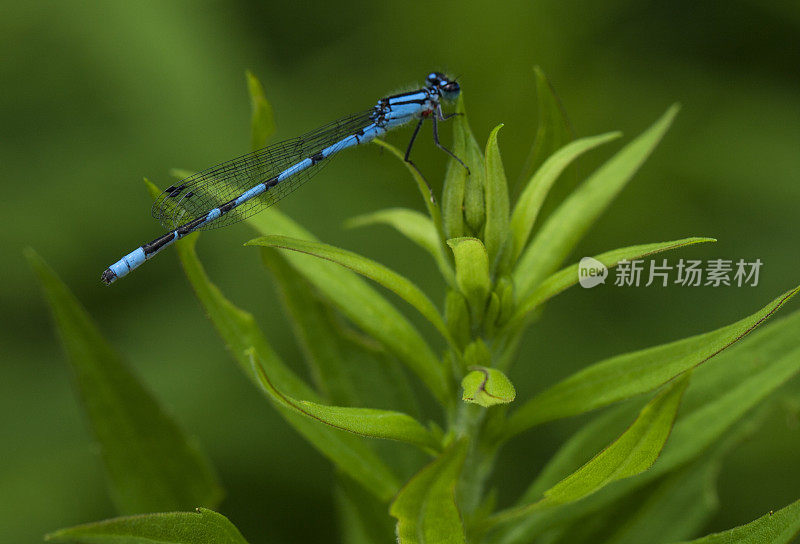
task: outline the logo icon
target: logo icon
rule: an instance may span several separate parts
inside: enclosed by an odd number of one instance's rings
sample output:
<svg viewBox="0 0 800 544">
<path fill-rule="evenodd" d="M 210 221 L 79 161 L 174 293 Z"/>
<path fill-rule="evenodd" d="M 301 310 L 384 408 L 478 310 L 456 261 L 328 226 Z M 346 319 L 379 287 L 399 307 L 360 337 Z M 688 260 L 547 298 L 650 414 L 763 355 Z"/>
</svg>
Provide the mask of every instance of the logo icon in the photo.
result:
<svg viewBox="0 0 800 544">
<path fill-rule="evenodd" d="M 608 269 L 603 263 L 591 257 L 584 257 L 579 261 L 578 274 L 578 279 L 581 286 L 588 289 L 605 282 L 608 275 Z"/>
</svg>

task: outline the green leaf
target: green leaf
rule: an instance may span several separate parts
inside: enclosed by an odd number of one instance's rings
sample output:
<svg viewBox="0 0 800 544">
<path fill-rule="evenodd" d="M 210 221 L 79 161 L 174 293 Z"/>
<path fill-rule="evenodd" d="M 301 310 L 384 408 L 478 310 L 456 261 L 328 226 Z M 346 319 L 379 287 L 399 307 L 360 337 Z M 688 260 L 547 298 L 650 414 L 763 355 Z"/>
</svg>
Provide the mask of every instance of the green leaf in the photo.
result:
<svg viewBox="0 0 800 544">
<path fill-rule="evenodd" d="M 554 272 L 589 228 L 636 172 L 653 150 L 669 127 L 679 108 L 673 104 L 661 118 L 641 135 L 622 149 L 596 171 L 554 211 L 538 232 L 517 263 L 514 273 L 515 285 L 522 296 L 526 296 L 548 275 Z"/>
<path fill-rule="evenodd" d="M 521 179 L 528 179 L 537 171 L 548 157 L 568 143 L 574 138 L 566 113 L 549 80 L 539 66 L 535 66 L 534 71 L 536 82 L 538 114 L 537 129 L 533 145 L 522 170 Z"/>
<path fill-rule="evenodd" d="M 322 423 L 334 428 L 367 437 L 394 440 L 409 443 L 425 449 L 437 451 L 440 444 L 425 427 L 413 418 L 401 412 L 373 409 L 330 406 L 293 398 L 280 392 L 270 381 L 259 361 L 254 349 L 249 352 L 255 374 L 259 377 L 261 389 L 275 403 L 304 416 L 318 423 Z"/>
<path fill-rule="evenodd" d="M 689 374 L 680 377 L 644 407 L 635 421 L 620 437 L 581 468 L 545 492 L 545 500 L 550 504 L 564 504 L 576 501 L 597 491 L 612 482 L 634 476 L 650 468 L 656 460 L 661 452 L 673 426 L 682 397 L 689 382 Z"/>
<path fill-rule="evenodd" d="M 735 424 L 785 382 L 800 371 L 800 350 L 797 346 L 797 338 L 800 333 L 800 312 L 796 312 L 789 317 L 779 320 L 760 330 L 739 344 L 693 372 L 692 384 L 686 392 L 680 417 L 673 428 L 670 439 L 660 457 L 652 468 L 635 478 L 624 480 L 576 503 L 537 511 L 508 528 L 492 541 L 506 544 L 529 542 L 548 528 L 567 523 L 601 509 L 669 472 L 679 468 L 729 438 Z M 568 455 L 557 454 L 562 468 L 570 463 L 568 457 L 577 458 L 581 452 L 595 447 L 598 439 L 625 423 L 619 419 L 629 410 L 629 403 L 597 420 L 600 426 L 591 424 L 576 434 L 577 442 L 571 439 L 562 450 L 572 452 Z M 525 504 L 540 497 L 543 482 L 538 479 L 520 501 Z M 560 468 L 546 468 L 542 474 L 559 475 Z"/>
<path fill-rule="evenodd" d="M 501 371 L 492 368 L 478 367 L 465 376 L 462 381 L 463 394 L 461 399 L 487 408 L 494 405 L 511 403 L 515 398 L 516 392 L 512 383 Z"/>
<path fill-rule="evenodd" d="M 221 500 L 223 493 L 210 461 L 200 449 L 195 440 L 190 439 L 131 372 L 123 359 L 102 336 L 94 322 L 75 297 L 40 256 L 31 249 L 26 249 L 25 255 L 38 280 L 52 311 L 57 329 L 74 375 L 76 391 L 81 401 L 93 434 L 97 441 L 108 478 L 111 495 L 118 510 L 124 513 L 136 513 L 156 510 L 191 508 L 199 505 L 215 505 Z"/>
<path fill-rule="evenodd" d="M 392 291 L 419 311 L 442 335 L 456 350 L 457 347 L 441 315 L 435 306 L 430 300 L 418 287 L 405 277 L 374 261 L 358 254 L 333 246 L 319 242 L 304 240 L 277 235 L 268 235 L 263 237 L 248 241 L 245 245 L 251 246 L 255 245 L 289 250 L 310 255 L 336 263 L 370 279 Z"/>
<path fill-rule="evenodd" d="M 649 391 L 682 373 L 704 362 L 741 339 L 768 318 L 800 290 L 799 286 L 785 293 L 757 312 L 728 326 L 710 332 L 639 351 L 621 355 L 596 363 L 578 372 L 536 396 L 511 415 L 508 421 L 506 436 L 511 436 L 544 422 L 579 414 Z"/>
<path fill-rule="evenodd" d="M 467 450 L 467 441 L 453 443 L 445 452 L 415 475 L 401 490 L 390 506 L 390 514 L 397 519 L 397 534 L 399 544 L 466 544 L 464 529 L 455 500 L 455 488 Z"/>
<path fill-rule="evenodd" d="M 72 542 L 79 544 L 248 544 L 236 527 L 224 516 L 213 511 L 198 507 L 197 512 L 183 512 L 161 513 L 116 518 L 63 529 L 47 535 L 46 540 L 52 542 Z"/>
<path fill-rule="evenodd" d="M 750 523 L 733 529 L 690 541 L 683 544 L 789 544 L 800 532 L 800 499 L 776 512 L 771 512 Z"/>
<path fill-rule="evenodd" d="M 456 283 L 466 299 L 471 312 L 473 325 L 481 324 L 486 307 L 487 298 L 491 288 L 488 254 L 481 241 L 475 238 L 457 238 L 446 241 L 454 253 L 456 268 Z"/>
<path fill-rule="evenodd" d="M 638 475 L 651 467 L 661 452 L 672 429 L 683 394 L 689 382 L 689 374 L 681 377 L 659 394 L 644 407 L 635 421 L 621 436 L 582 467 L 546 491 L 541 501 L 518 508 L 501 512 L 494 517 L 494 522 L 506 521 L 525 516 L 536 510 L 575 502 L 598 491 L 613 482 Z"/>
<path fill-rule="evenodd" d="M 621 136 L 621 132 L 613 132 L 591 137 L 583 138 L 570 143 L 554 152 L 535 172 L 526 185 L 515 204 L 511 220 L 511 256 L 514 261 L 518 258 L 527 243 L 531 231 L 547 195 L 550 189 L 561 174 L 575 159 L 584 153 Z"/>
<path fill-rule="evenodd" d="M 454 280 L 454 273 L 448 255 L 443 251 L 444 247 L 433 223 L 428 217 L 416 211 L 404 208 L 391 208 L 361 215 L 349 219 L 344 225 L 349 228 L 359 227 L 383 223 L 393 227 L 416 244 L 427 251 L 434 259 L 448 284 L 452 285 Z"/>
<path fill-rule="evenodd" d="M 319 396 L 288 368 L 283 363 L 258 328 L 252 315 L 238 308 L 223 296 L 218 287 L 211 282 L 195 254 L 196 235 L 190 235 L 176 243 L 176 250 L 189 280 L 199 301 L 229 350 L 245 373 L 256 386 L 260 387 L 260 377 L 254 373 L 247 351 L 253 348 L 262 362 L 269 370 L 273 381 L 286 393 L 296 397 L 319 401 Z M 378 497 L 385 500 L 392 496 L 400 484 L 394 475 L 368 446 L 358 439 L 314 423 L 281 405 L 278 410 L 288 423 L 337 466 Z"/>
<path fill-rule="evenodd" d="M 333 262 L 328 262 L 295 252 L 289 252 L 285 254 L 288 263 L 354 323 L 372 337 L 380 342 L 409 368 L 418 375 L 438 400 L 447 405 L 452 404 L 449 381 L 445 371 L 430 347 L 411 324 L 397 309 L 353 272 Z M 313 241 L 314 236 L 273 207 L 247 220 L 261 233 L 267 235 L 281 235 Z"/>
<path fill-rule="evenodd" d="M 508 327 L 514 327 L 522 324 L 529 314 L 546 301 L 579 282 L 580 263 L 576 263 L 551 275 L 535 288 L 525 299 L 520 302 L 514 315 L 510 320 Z M 710 242 L 716 242 L 714 238 L 692 237 L 673 241 L 630 246 L 613 250 L 591 257 L 608 268 L 616 266 L 620 261 L 627 260 L 641 259 L 659 253 L 680 248 L 699 243 Z"/>
<path fill-rule="evenodd" d="M 267 140 L 274 134 L 276 128 L 272 106 L 266 98 L 263 86 L 254 74 L 248 70 L 246 74 L 248 89 L 251 101 L 251 150 L 257 150 L 263 148 L 266 144 Z"/>
<path fill-rule="evenodd" d="M 439 236 L 440 245 L 443 245 L 445 238 L 442 223 L 442 215 L 431 188 L 415 167 L 404 160 L 404 154 L 395 147 L 381 139 L 377 139 L 372 142 L 387 150 L 394 156 L 403 162 L 415 181 L 421 194 L 427 210 Z M 445 254 L 443 246 L 442 253 Z"/>
<path fill-rule="evenodd" d="M 485 162 L 486 171 L 485 182 L 486 221 L 483 237 L 491 266 L 496 267 L 503 253 L 506 249 L 506 244 L 509 237 L 509 206 L 508 185 L 503 165 L 497 140 L 499 130 L 504 126 L 501 124 L 494 128 L 490 134 L 486 145 Z"/>
<path fill-rule="evenodd" d="M 443 227 L 445 234 L 445 239 L 461 237 L 466 235 L 464 220 L 464 202 L 467 173 L 461 164 L 451 158 L 448 163 L 443 185 L 442 207 Z M 458 98 L 455 111 L 459 114 L 453 119 L 453 153 L 464 160 L 467 140 L 471 135 L 464 108 L 462 92 Z"/>
</svg>

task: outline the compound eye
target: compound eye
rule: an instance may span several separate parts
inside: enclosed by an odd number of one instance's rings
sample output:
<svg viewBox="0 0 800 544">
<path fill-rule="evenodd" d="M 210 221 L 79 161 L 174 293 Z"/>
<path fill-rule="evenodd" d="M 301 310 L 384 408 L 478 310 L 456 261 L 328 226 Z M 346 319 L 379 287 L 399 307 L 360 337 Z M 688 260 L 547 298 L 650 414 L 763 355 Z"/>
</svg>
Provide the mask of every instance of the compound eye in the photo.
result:
<svg viewBox="0 0 800 544">
<path fill-rule="evenodd" d="M 439 83 L 439 74 L 435 72 L 431 72 L 426 78 L 426 82 L 430 85 L 435 85 Z"/>
<path fill-rule="evenodd" d="M 449 82 L 443 86 L 443 90 L 448 93 L 457 93 L 460 91 L 460 87 L 458 83 L 454 81 L 450 82 Z"/>
</svg>

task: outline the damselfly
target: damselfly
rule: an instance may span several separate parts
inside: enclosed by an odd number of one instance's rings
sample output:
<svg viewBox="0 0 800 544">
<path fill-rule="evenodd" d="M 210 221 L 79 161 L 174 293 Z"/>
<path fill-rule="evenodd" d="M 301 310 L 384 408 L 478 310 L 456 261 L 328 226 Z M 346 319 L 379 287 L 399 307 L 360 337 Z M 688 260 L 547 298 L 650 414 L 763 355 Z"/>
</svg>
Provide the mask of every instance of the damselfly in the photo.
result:
<svg viewBox="0 0 800 544">
<path fill-rule="evenodd" d="M 126 275 L 169 245 L 192 232 L 226 226 L 246 218 L 274 204 L 293 191 L 319 171 L 333 155 L 347 148 L 368 142 L 414 120 L 418 120 L 403 158 L 416 169 L 409 156 L 415 139 L 425 119 L 432 120 L 434 143 L 466 168 L 461 160 L 439 142 L 437 122 L 453 117 L 443 113 L 442 102 L 454 100 L 461 90 L 458 82 L 438 72 L 432 72 L 426 78 L 425 86 L 417 90 L 382 98 L 371 109 L 344 118 L 299 137 L 278 143 L 220 164 L 190 176 L 167 188 L 153 204 L 152 214 L 168 232 L 126 255 L 103 272 L 102 281 L 109 284 Z"/>
</svg>

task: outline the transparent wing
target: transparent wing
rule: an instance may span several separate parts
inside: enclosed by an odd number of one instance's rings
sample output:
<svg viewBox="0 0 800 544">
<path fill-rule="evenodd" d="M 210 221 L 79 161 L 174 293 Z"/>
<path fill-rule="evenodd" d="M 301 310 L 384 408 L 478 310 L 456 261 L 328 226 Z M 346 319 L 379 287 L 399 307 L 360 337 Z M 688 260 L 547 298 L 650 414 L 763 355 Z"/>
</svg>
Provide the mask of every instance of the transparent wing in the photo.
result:
<svg viewBox="0 0 800 544">
<path fill-rule="evenodd" d="M 152 214 L 166 230 L 172 230 L 235 198 L 256 185 L 270 179 L 289 167 L 336 143 L 371 124 L 372 109 L 339 120 L 296 138 L 276 143 L 194 174 L 167 188 L 156 200 L 152 208 Z M 274 204 L 304 183 L 330 162 L 335 154 L 284 180 L 264 193 L 246 202 L 215 220 L 204 225 L 197 230 L 206 230 L 226 226 L 242 220 Z"/>
</svg>

